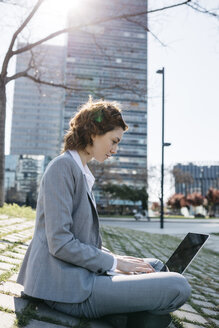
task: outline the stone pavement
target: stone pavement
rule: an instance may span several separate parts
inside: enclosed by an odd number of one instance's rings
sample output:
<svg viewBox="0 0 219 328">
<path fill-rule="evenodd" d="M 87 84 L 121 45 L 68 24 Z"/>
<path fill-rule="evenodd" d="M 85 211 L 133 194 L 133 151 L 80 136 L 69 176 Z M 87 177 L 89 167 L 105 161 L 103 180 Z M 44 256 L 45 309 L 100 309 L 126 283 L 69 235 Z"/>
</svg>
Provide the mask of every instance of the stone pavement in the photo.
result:
<svg viewBox="0 0 219 328">
<path fill-rule="evenodd" d="M 22 295 L 23 287 L 16 283 L 17 274 L 18 270 L 33 234 L 34 221 L 23 218 L 11 218 L 1 215 L 0 218 L 0 328 L 16 327 L 39 328 L 77 327 L 104 328 L 111 328 L 111 326 L 101 320 L 87 321 L 78 319 L 50 309 L 44 304 L 35 300 L 25 299 Z M 170 328 L 202 328 L 206 327 L 211 328 L 219 327 L 219 320 L 218 311 L 219 307 L 218 280 L 218 254 L 210 250 L 203 249 L 185 274 L 192 286 L 193 293 L 189 301 L 179 310 L 173 313 L 173 322 Z M 149 257 L 158 257 L 165 261 L 179 242 L 178 238 L 170 236 L 161 236 L 157 234 L 152 235 L 144 232 L 127 229 L 104 226 L 102 229 L 103 240 L 105 240 L 105 246 L 118 253 L 136 256 Z"/>
<path fill-rule="evenodd" d="M 100 218 L 100 222 L 103 226 L 107 225 L 115 227 L 122 227 L 131 229 L 135 230 L 144 231 L 150 233 L 172 235 L 182 238 L 189 232 L 204 233 L 210 234 L 210 237 L 206 243 L 205 247 L 219 253 L 219 234 L 217 237 L 211 233 L 219 233 L 219 219 L 197 219 L 199 218 L 191 219 L 168 219 L 164 218 L 164 228 L 160 230 L 160 219 L 156 218 L 152 218 L 148 221 L 144 219 L 137 222 L 134 218 L 123 218 L 119 219 L 113 218 L 107 217 L 109 218 Z"/>
</svg>

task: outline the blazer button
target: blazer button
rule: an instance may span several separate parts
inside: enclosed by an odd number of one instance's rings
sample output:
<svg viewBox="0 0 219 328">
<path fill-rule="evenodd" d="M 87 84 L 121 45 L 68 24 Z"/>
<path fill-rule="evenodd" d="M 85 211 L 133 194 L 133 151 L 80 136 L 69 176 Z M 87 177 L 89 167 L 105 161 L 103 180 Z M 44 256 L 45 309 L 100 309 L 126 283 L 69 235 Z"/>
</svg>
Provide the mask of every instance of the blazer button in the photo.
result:
<svg viewBox="0 0 219 328">
<path fill-rule="evenodd" d="M 98 273 L 102 273 L 102 269 L 98 269 L 97 273 L 98 271 Z"/>
</svg>

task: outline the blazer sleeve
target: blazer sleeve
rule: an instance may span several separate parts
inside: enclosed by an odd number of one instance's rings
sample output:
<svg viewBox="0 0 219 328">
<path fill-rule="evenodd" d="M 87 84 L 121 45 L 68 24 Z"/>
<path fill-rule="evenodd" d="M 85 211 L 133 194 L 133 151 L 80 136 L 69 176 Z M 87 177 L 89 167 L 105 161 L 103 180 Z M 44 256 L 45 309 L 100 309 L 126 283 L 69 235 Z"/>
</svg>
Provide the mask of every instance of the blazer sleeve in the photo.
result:
<svg viewBox="0 0 219 328">
<path fill-rule="evenodd" d="M 43 201 L 45 220 L 45 227 L 47 240 L 50 254 L 59 259 L 87 269 L 99 274 L 109 270 L 113 265 L 114 259 L 112 255 L 101 250 L 94 246 L 83 243 L 74 236 L 70 229 L 74 223 L 72 218 L 73 208 L 73 202 L 75 185 L 75 181 L 71 161 L 64 158 L 57 161 L 53 162 L 46 172 L 43 179 Z"/>
</svg>

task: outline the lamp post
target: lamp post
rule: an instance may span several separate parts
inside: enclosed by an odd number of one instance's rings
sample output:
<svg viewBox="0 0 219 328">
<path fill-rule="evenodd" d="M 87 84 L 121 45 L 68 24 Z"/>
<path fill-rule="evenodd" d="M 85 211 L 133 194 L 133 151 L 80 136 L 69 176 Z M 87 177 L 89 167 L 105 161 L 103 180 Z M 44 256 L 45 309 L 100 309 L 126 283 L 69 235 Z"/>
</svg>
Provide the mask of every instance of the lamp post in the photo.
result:
<svg viewBox="0 0 219 328">
<path fill-rule="evenodd" d="M 163 229 L 164 227 L 164 209 L 163 198 L 164 180 L 164 147 L 169 146 L 172 144 L 170 143 L 164 142 L 164 111 L 165 93 L 165 71 L 164 67 L 161 69 L 156 71 L 157 74 L 162 74 L 162 153 L 161 172 L 161 196 L 160 200 L 161 204 L 160 219 L 160 228 Z"/>
<path fill-rule="evenodd" d="M 202 166 L 200 169 L 200 177 L 201 191 L 201 195 L 204 196 L 203 183 L 203 177 L 204 169 Z"/>
</svg>

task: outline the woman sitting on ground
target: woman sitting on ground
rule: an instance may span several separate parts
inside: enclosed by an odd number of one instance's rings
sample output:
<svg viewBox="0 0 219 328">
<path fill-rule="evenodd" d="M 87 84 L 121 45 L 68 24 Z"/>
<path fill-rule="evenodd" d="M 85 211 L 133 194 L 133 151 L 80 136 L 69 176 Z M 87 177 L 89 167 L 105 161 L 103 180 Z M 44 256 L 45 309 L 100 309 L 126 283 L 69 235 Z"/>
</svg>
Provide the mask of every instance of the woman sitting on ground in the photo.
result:
<svg viewBox="0 0 219 328">
<path fill-rule="evenodd" d="M 23 284 L 25 294 L 36 298 L 43 299 L 50 307 L 73 316 L 92 319 L 114 314 L 124 314 L 113 321 L 115 327 L 154 327 L 158 328 L 167 327 L 171 320 L 169 313 L 177 309 L 186 302 L 190 294 L 190 287 L 185 277 L 177 273 L 171 272 L 159 272 L 163 265 L 160 260 L 151 258 L 146 259 L 116 255 L 103 247 L 99 227 L 99 220 L 92 188 L 95 180 L 87 165 L 92 158 L 102 163 L 111 156 L 116 154 L 118 145 L 128 127 L 124 121 L 118 104 L 106 101 L 94 101 L 90 99 L 76 114 L 70 121 L 70 127 L 64 139 L 64 149 L 61 155 L 52 160 L 47 167 L 41 182 L 37 205 L 36 223 L 34 235 L 26 254 L 18 278 L 18 283 Z M 122 275 L 110 275 L 115 270 L 122 272 Z"/>
</svg>

